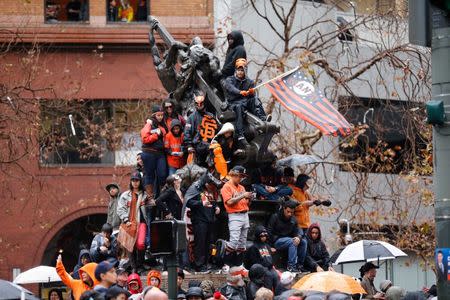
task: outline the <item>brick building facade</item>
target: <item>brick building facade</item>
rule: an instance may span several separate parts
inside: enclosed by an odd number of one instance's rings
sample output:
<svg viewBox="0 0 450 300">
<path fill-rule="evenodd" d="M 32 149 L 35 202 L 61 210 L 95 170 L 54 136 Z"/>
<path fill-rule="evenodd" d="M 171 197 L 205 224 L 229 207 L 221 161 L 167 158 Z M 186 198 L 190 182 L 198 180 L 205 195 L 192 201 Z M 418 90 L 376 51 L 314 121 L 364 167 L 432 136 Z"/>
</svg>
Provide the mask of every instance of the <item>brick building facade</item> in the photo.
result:
<svg viewBox="0 0 450 300">
<path fill-rule="evenodd" d="M 47 11 L 50 5 L 59 5 L 61 10 L 67 1 L 49 0 L 28 0 L 24 1 L 4 1 L 0 7 L 0 40 L 3 46 L 0 58 L 0 86 L 8 88 L 20 86 L 27 74 L 19 66 L 23 66 L 26 56 L 22 48 L 39 49 L 30 86 L 33 90 L 41 90 L 35 97 L 41 97 L 51 101 L 54 97 L 67 100 L 82 99 L 110 101 L 126 101 L 130 99 L 146 99 L 150 101 L 164 98 L 165 94 L 154 69 L 148 46 L 148 36 L 149 24 L 145 22 L 107 22 L 107 0 L 88 0 L 85 22 L 48 21 Z M 56 241 L 55 236 L 62 237 L 67 224 L 86 226 L 83 231 L 94 231 L 106 218 L 107 196 L 103 186 L 112 181 L 118 182 L 123 190 L 127 189 L 130 166 L 117 163 L 117 159 L 103 164 L 42 164 L 38 140 L 39 132 L 35 130 L 29 142 L 33 147 L 21 159 L 13 163 L 1 163 L 0 210 L 0 278 L 12 280 L 14 267 L 23 271 L 43 263 L 52 264 L 58 249 L 64 249 L 65 257 L 76 254 L 77 230 Z M 147 0 L 147 13 L 157 17 L 177 39 L 187 42 L 195 35 L 199 35 L 207 45 L 214 42 L 213 21 L 213 0 Z M 2 128 L 2 134 L 26 130 L 28 120 L 23 120 L 23 127 Z M 2 146 L 0 152 L 24 150 Z M 98 218 L 94 221 L 89 221 L 90 216 Z M 83 218 L 88 221 L 82 223 L 77 222 Z M 0 95 L 6 99 L 11 99 L 6 95 Z"/>
</svg>

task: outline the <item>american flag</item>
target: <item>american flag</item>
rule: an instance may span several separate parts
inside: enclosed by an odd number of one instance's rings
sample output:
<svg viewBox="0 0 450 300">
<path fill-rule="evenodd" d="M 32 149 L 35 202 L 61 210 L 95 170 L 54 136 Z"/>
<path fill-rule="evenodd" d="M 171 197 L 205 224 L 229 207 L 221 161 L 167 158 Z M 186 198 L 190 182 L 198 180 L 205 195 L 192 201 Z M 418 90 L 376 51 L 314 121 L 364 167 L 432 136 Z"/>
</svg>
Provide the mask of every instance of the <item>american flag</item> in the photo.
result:
<svg viewBox="0 0 450 300">
<path fill-rule="evenodd" d="M 286 108 L 297 116 L 319 129 L 324 135 L 345 136 L 351 133 L 352 127 L 348 122 L 334 107 L 325 97 L 320 90 L 316 88 L 306 76 L 297 69 L 290 73 L 275 80 L 265 83 L 265 85 L 276 99 Z"/>
</svg>

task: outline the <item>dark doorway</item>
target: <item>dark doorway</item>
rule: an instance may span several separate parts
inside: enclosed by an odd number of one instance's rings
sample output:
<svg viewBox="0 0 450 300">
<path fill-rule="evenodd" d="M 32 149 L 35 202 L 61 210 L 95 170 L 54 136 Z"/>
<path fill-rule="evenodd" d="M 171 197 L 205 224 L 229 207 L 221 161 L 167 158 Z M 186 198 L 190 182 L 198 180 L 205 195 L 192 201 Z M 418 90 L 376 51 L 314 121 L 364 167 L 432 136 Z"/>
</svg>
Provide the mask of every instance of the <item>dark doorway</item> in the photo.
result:
<svg viewBox="0 0 450 300">
<path fill-rule="evenodd" d="M 66 225 L 52 238 L 44 252 L 44 256 L 42 260 L 42 265 L 55 266 L 57 257 L 60 250 L 63 250 L 62 254 L 64 266 L 69 274 L 77 263 L 80 250 L 84 248 L 89 249 L 92 240 L 95 234 L 99 232 L 102 226 L 106 221 L 107 215 L 105 214 L 95 214 L 87 216 L 74 220 Z"/>
</svg>

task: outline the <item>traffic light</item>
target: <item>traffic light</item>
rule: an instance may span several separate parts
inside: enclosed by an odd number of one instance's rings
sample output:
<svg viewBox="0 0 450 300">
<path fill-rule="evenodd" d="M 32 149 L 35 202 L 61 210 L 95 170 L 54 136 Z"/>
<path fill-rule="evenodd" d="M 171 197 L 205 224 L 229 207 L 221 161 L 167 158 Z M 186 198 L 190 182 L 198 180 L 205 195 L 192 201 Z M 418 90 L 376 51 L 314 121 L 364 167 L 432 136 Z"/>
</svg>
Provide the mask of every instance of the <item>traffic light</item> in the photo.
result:
<svg viewBox="0 0 450 300">
<path fill-rule="evenodd" d="M 152 222 L 150 228 L 150 241 L 151 239 L 150 252 L 154 255 L 165 255 L 176 254 L 182 251 L 186 250 L 187 243 L 186 230 L 186 223 L 181 221 L 173 220 L 162 220 Z"/>
<path fill-rule="evenodd" d="M 437 100 L 431 100 L 426 103 L 427 121 L 427 123 L 434 125 L 443 125 L 446 119 L 443 101 Z"/>
</svg>

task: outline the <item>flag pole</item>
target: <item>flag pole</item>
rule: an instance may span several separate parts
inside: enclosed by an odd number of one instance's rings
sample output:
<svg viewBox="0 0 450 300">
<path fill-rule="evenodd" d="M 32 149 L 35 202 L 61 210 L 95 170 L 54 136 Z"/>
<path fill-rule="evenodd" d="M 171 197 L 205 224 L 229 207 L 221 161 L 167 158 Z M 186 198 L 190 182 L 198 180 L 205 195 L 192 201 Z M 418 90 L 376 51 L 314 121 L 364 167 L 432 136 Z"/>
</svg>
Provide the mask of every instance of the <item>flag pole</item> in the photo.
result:
<svg viewBox="0 0 450 300">
<path fill-rule="evenodd" d="M 257 89 L 266 84 L 281 77 L 288 75 L 294 72 L 299 69 L 299 66 L 297 66 L 297 67 L 293 69 L 279 75 L 269 80 L 257 85 L 257 86 L 254 87 L 254 89 Z"/>
</svg>

